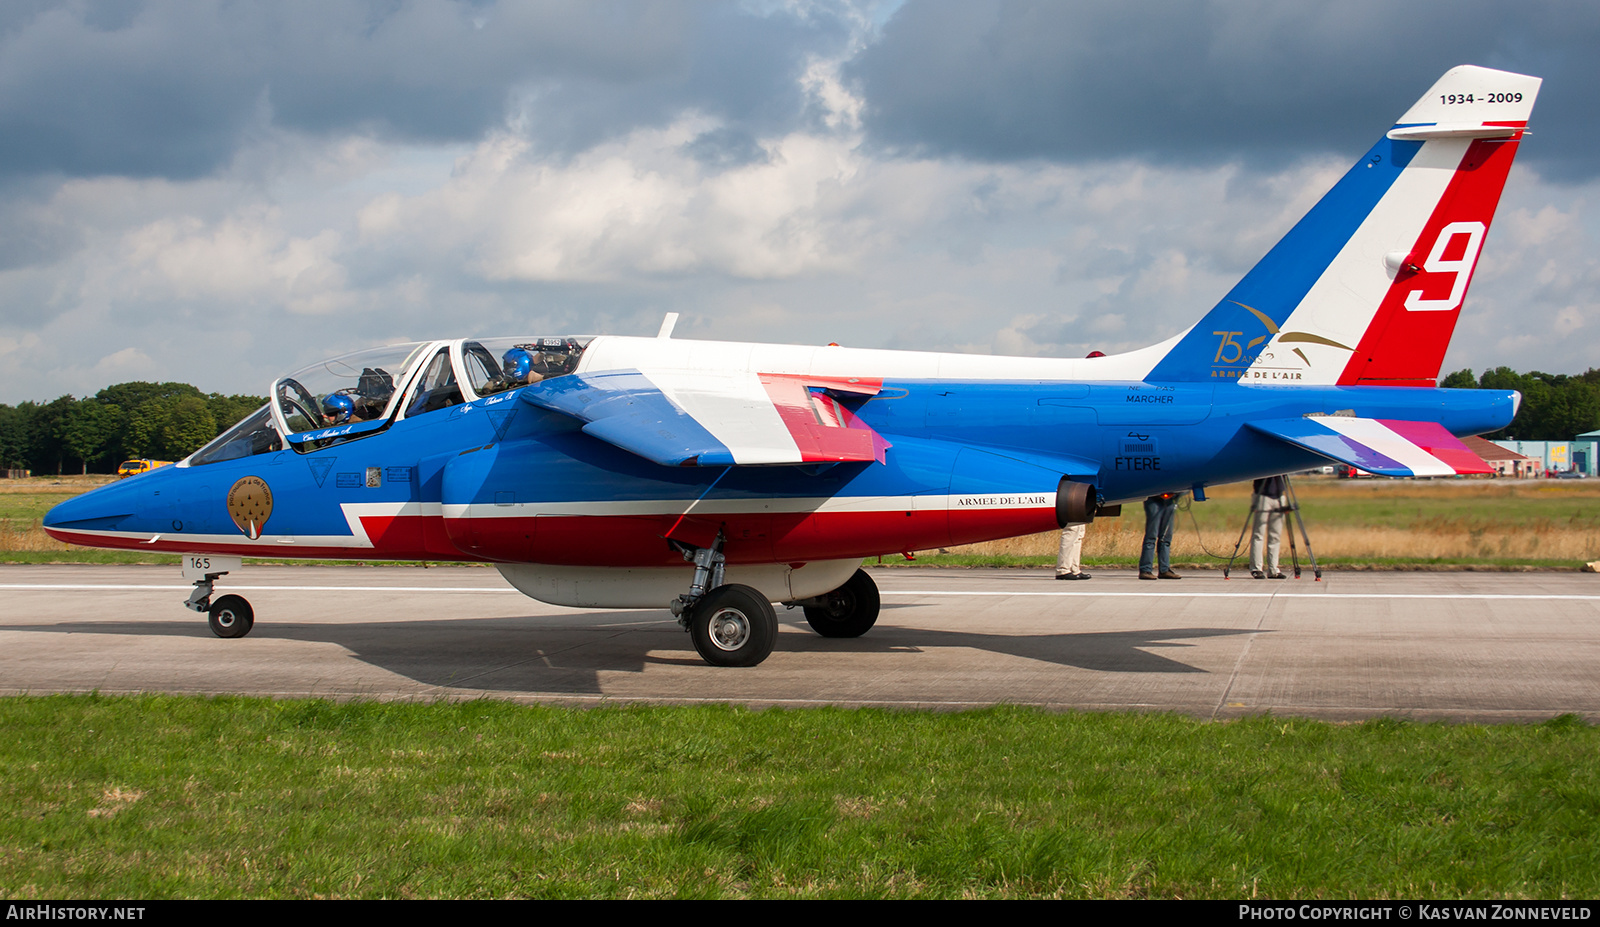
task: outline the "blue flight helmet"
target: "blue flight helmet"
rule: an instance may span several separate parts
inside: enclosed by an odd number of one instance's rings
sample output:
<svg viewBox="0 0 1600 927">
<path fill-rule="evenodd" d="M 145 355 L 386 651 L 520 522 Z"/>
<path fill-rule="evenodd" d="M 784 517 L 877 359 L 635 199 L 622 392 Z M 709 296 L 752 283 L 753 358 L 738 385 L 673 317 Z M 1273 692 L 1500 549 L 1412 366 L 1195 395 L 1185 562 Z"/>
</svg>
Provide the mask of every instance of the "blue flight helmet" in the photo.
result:
<svg viewBox="0 0 1600 927">
<path fill-rule="evenodd" d="M 520 384 L 526 381 L 532 369 L 533 359 L 529 352 L 520 347 L 514 347 L 505 353 L 502 359 L 502 366 L 505 377 L 510 384 Z"/>
<path fill-rule="evenodd" d="M 326 397 L 322 403 L 323 412 L 335 424 L 343 424 L 349 420 L 354 410 L 353 400 L 347 395 L 340 393 L 335 393 Z"/>
</svg>

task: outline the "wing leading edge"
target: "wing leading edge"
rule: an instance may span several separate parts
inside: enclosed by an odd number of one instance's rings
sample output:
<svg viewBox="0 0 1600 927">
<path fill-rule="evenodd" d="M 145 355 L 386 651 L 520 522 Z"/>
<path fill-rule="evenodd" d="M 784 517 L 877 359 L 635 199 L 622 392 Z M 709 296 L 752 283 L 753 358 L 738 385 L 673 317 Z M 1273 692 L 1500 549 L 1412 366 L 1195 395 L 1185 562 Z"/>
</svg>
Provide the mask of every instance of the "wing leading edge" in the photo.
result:
<svg viewBox="0 0 1600 927">
<path fill-rule="evenodd" d="M 1440 476 L 1491 473 L 1491 467 L 1438 423 L 1369 419 L 1340 416 L 1320 416 L 1247 423 L 1250 428 L 1326 457 L 1378 475 L 1395 477 Z"/>
<path fill-rule="evenodd" d="M 884 462 L 889 442 L 858 418 L 846 402 L 875 395 L 882 390 L 881 380 L 754 373 L 619 370 L 559 377 L 523 390 L 522 401 L 584 421 L 583 432 L 664 466 L 766 466 L 871 461 Z"/>
</svg>

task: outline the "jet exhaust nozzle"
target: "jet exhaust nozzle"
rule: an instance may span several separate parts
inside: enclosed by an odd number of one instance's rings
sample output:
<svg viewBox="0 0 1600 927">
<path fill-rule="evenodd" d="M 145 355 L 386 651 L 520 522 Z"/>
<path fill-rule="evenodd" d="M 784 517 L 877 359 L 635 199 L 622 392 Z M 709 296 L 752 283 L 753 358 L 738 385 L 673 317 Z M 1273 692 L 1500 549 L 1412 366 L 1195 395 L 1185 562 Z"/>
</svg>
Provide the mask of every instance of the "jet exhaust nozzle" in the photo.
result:
<svg viewBox="0 0 1600 927">
<path fill-rule="evenodd" d="M 1070 477 L 1063 477 L 1058 485 L 1056 503 L 1056 519 L 1059 527 L 1074 523 L 1090 523 L 1094 521 L 1096 505 L 1096 493 L 1093 487 L 1086 483 L 1073 481 Z"/>
</svg>

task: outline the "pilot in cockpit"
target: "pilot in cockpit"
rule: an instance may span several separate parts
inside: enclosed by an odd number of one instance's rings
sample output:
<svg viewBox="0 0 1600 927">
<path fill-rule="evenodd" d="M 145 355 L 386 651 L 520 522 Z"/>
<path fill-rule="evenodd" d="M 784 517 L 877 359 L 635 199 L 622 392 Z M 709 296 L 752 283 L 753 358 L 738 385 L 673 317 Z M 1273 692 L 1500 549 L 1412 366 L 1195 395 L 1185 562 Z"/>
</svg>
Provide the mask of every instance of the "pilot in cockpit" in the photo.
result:
<svg viewBox="0 0 1600 927">
<path fill-rule="evenodd" d="M 324 398 L 321 404 L 324 419 L 321 426 L 326 427 L 348 423 L 351 419 L 356 405 L 349 395 L 342 393 L 332 393 Z"/>
<path fill-rule="evenodd" d="M 327 395 L 321 402 L 323 421 L 320 427 L 328 427 L 349 423 L 365 421 L 373 417 L 367 404 L 360 395 L 352 395 L 350 391 L 341 391 Z"/>
<path fill-rule="evenodd" d="M 323 421 L 319 427 L 327 427 L 354 422 L 368 421 L 380 417 L 394 391 L 392 378 L 385 370 L 365 367 L 356 387 L 341 389 L 326 396 L 321 403 Z"/>
<path fill-rule="evenodd" d="M 584 346 L 574 338 L 539 338 L 532 342 L 513 345 L 504 352 L 497 365 L 487 349 L 481 343 L 471 342 L 464 346 L 463 353 L 474 360 L 481 373 L 481 384 L 474 382 L 474 389 L 481 397 L 538 383 L 543 380 L 571 373 L 576 367 Z"/>
<path fill-rule="evenodd" d="M 505 382 L 503 389 L 512 389 L 538 382 L 543 377 L 534 371 L 534 359 L 532 354 L 522 346 L 516 346 L 507 351 L 502 358 L 502 376 Z"/>
</svg>

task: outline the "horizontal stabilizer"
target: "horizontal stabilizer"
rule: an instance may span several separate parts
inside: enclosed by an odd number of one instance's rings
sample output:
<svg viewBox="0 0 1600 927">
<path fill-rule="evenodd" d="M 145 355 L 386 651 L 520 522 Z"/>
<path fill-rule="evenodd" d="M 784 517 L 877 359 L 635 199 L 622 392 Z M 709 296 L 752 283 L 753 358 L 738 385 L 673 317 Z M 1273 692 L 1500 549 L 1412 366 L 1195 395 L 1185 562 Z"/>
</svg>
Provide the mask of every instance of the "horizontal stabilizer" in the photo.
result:
<svg viewBox="0 0 1600 927">
<path fill-rule="evenodd" d="M 746 373 L 622 370 L 569 375 L 540 383 L 522 392 L 522 401 L 584 421 L 584 432 L 664 466 L 791 465 L 883 460 L 889 443 L 854 414 L 844 402 L 872 396 L 881 391 L 881 380 Z"/>
<path fill-rule="evenodd" d="M 1248 423 L 1251 428 L 1331 459 L 1377 475 L 1399 477 L 1487 474 L 1493 471 L 1481 458 L 1439 424 L 1430 422 L 1366 419 L 1340 416 L 1321 416 Z"/>
<path fill-rule="evenodd" d="M 1539 78 L 1474 66 L 1460 66 L 1450 70 L 1403 115 L 1387 136 L 1392 139 L 1423 140 L 1453 138 L 1505 138 L 1518 136 L 1527 124 L 1542 82 Z"/>
</svg>

